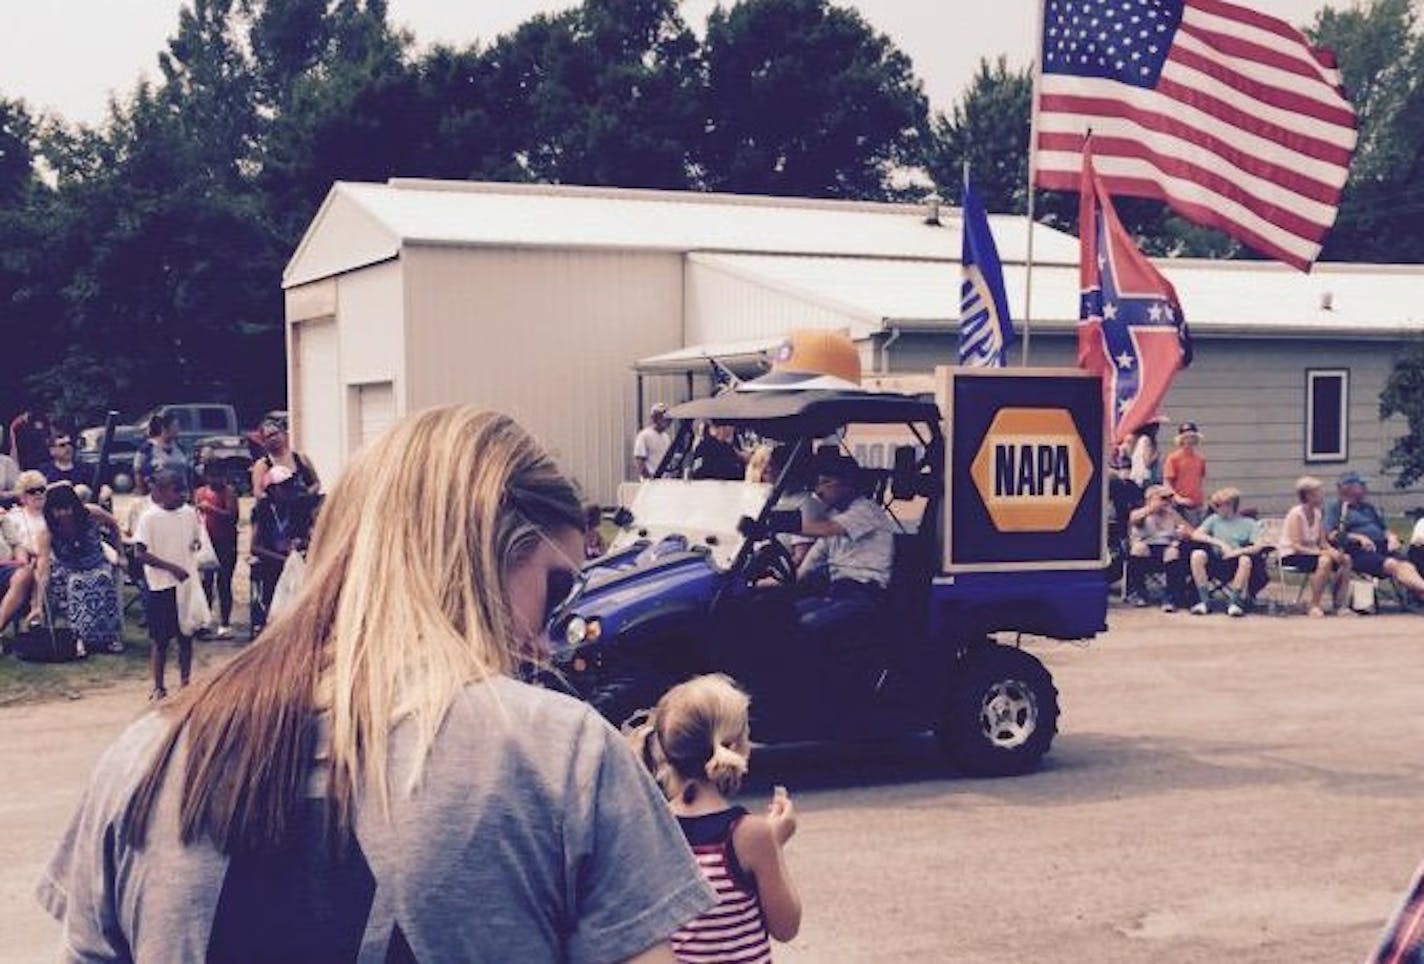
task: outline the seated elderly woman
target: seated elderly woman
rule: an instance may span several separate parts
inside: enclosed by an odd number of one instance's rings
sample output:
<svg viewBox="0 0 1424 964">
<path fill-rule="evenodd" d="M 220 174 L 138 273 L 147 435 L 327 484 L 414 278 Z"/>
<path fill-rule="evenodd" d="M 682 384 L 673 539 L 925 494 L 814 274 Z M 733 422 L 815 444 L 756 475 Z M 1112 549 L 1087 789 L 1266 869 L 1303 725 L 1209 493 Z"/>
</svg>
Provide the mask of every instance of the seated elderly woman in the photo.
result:
<svg viewBox="0 0 1424 964">
<path fill-rule="evenodd" d="M 77 655 L 83 656 L 90 650 L 123 651 L 121 611 L 116 570 L 104 551 L 101 528 L 109 531 L 115 543 L 122 538 L 116 518 L 98 507 L 82 503 L 68 482 L 52 483 L 46 491 L 44 511 L 47 528 L 39 536 L 36 576 L 37 587 L 31 605 L 30 624 L 37 625 L 44 621 L 44 606 L 47 598 L 53 610 L 61 610 L 75 634 Z"/>
<path fill-rule="evenodd" d="M 1286 515 L 1277 548 L 1281 566 L 1309 574 L 1310 600 L 1308 613 L 1313 617 L 1323 617 L 1322 600 L 1326 585 L 1331 584 L 1335 611 L 1339 616 L 1353 613 L 1347 605 L 1352 565 L 1348 554 L 1330 545 L 1326 537 L 1323 525 L 1324 505 L 1324 482 L 1306 475 L 1297 481 L 1295 488 L 1298 503 Z"/>
<path fill-rule="evenodd" d="M 1190 554 L 1190 567 L 1199 600 L 1190 610 L 1193 615 L 1206 615 L 1210 609 L 1211 578 L 1229 583 L 1227 614 L 1236 618 L 1245 615 L 1245 607 L 1269 580 L 1262 555 L 1274 548 L 1259 540 L 1261 528 L 1257 520 L 1239 514 L 1240 493 L 1235 487 L 1227 487 L 1214 492 L 1209 500 L 1211 513 L 1191 535 L 1194 545 Z"/>
<path fill-rule="evenodd" d="M 34 568 L 20 559 L 23 550 L 9 542 L 4 526 L 0 526 L 0 634 L 6 628 L 28 602 L 34 582 Z"/>
</svg>

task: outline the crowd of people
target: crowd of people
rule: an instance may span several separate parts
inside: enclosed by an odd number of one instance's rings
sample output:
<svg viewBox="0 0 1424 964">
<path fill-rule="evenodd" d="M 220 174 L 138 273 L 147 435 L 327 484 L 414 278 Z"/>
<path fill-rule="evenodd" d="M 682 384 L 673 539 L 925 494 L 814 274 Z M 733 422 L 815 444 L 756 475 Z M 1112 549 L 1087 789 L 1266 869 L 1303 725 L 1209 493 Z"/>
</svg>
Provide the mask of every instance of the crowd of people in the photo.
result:
<svg viewBox="0 0 1424 964">
<path fill-rule="evenodd" d="M 0 505 L 0 644 L 30 657 L 56 660 L 124 650 L 123 586 L 127 580 L 142 595 L 144 619 L 152 644 L 153 698 L 166 697 L 165 668 L 168 647 L 176 646 L 181 684 L 189 682 L 194 634 L 231 639 L 241 511 L 237 487 L 225 471 L 183 451 L 175 418 L 160 414 L 151 420 L 147 438 L 134 454 L 132 468 L 136 494 L 122 523 L 112 512 L 113 494 L 75 460 L 73 430 L 33 408 L 13 419 L 0 467 L 5 505 Z M 251 515 L 252 630 L 260 631 L 288 558 L 305 551 L 320 500 L 321 482 L 311 461 L 292 449 L 285 425 L 269 420 L 258 429 L 262 451 L 251 465 L 250 484 L 256 498 Z"/>
<path fill-rule="evenodd" d="M 1126 600 L 1138 608 L 1150 605 L 1148 579 L 1155 572 L 1166 577 L 1161 606 L 1167 612 L 1184 609 L 1195 615 L 1206 615 L 1220 596 L 1228 616 L 1243 617 L 1269 582 L 1273 565 L 1304 580 L 1309 616 L 1320 617 L 1329 609 L 1342 616 L 1356 612 L 1351 603 L 1354 576 L 1393 581 L 1405 599 L 1424 600 L 1424 519 L 1417 522 L 1407 546 L 1390 528 L 1386 518 L 1369 500 L 1365 480 L 1358 472 L 1348 471 L 1339 477 L 1335 498 L 1327 502 L 1324 482 L 1308 475 L 1294 484 L 1293 505 L 1276 527 L 1243 510 L 1239 489 L 1227 485 L 1206 495 L 1207 461 L 1200 450 L 1202 436 L 1195 422 L 1181 422 L 1171 451 L 1163 456 L 1156 440 L 1163 420 L 1158 419 L 1116 451 L 1110 490 L 1116 517 L 1124 521 Z"/>
</svg>

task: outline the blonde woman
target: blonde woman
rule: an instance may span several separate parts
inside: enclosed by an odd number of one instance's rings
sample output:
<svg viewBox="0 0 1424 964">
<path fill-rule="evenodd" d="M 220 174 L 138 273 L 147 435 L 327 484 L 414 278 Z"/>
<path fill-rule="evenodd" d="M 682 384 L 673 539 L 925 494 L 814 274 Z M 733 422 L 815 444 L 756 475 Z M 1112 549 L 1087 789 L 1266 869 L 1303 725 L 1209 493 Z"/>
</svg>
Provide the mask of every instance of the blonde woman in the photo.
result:
<svg viewBox="0 0 1424 964">
<path fill-rule="evenodd" d="M 1310 600 L 1308 615 L 1318 618 L 1324 615 L 1322 602 L 1326 584 L 1331 585 L 1336 614 L 1353 614 L 1347 604 L 1352 566 L 1349 556 L 1344 552 L 1329 545 L 1323 529 L 1324 483 L 1317 478 L 1305 476 L 1297 480 L 1295 487 L 1298 504 L 1290 509 L 1284 520 L 1278 546 L 1280 566 L 1309 574 Z"/>
<path fill-rule="evenodd" d="M 302 593 L 250 648 L 164 709 L 134 724 L 105 755 L 41 887 L 41 901 L 63 924 L 65 945 L 88 959 L 193 960 L 671 962 L 670 935 L 714 903 L 656 787 L 619 735 L 584 704 L 512 679 L 521 662 L 540 657 L 545 619 L 572 587 L 582 546 L 580 501 L 543 449 L 511 419 L 464 406 L 423 411 L 396 424 L 354 459 L 331 493 L 315 531 Z"/>
<path fill-rule="evenodd" d="M 18 503 L 0 519 L 0 525 L 4 525 L 6 539 L 15 549 L 17 560 L 25 564 L 33 564 L 38 560 L 41 535 L 48 529 L 44 514 L 47 485 L 47 479 L 37 470 L 28 470 L 19 473 L 14 490 Z"/>
<path fill-rule="evenodd" d="M 1269 579 L 1262 554 L 1274 548 L 1260 541 L 1261 528 L 1257 520 L 1240 514 L 1240 491 L 1233 487 L 1225 487 L 1212 493 L 1209 502 L 1212 512 L 1191 535 L 1191 541 L 1197 545 L 1190 553 L 1190 570 L 1198 592 L 1198 602 L 1189 609 L 1193 615 L 1207 615 L 1210 605 L 1210 577 L 1227 583 L 1227 615 L 1240 618 Z"/>
</svg>

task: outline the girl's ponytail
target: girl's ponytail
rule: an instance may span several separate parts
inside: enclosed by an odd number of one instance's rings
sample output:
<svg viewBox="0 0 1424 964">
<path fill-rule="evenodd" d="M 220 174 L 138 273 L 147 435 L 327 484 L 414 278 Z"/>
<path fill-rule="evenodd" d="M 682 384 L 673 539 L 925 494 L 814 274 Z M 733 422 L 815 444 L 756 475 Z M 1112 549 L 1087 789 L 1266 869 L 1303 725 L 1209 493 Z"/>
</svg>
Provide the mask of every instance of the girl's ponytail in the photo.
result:
<svg viewBox="0 0 1424 964">
<path fill-rule="evenodd" d="M 714 747 L 705 767 L 706 776 L 723 796 L 731 796 L 737 792 L 748 769 L 747 757 L 723 743 L 718 743 Z"/>
</svg>

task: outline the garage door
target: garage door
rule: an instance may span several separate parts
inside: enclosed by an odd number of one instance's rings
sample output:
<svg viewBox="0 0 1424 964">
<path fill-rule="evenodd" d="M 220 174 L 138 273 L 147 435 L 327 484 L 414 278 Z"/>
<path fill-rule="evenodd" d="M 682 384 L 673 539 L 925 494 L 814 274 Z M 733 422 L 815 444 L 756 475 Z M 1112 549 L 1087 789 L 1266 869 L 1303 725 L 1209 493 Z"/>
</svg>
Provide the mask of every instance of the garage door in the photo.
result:
<svg viewBox="0 0 1424 964">
<path fill-rule="evenodd" d="M 353 452 L 363 447 L 383 432 L 395 419 L 395 396 L 392 382 L 383 382 L 356 386 L 356 416 L 353 437 Z"/>
<path fill-rule="evenodd" d="M 322 479 L 334 480 L 341 465 L 342 417 L 337 334 L 335 323 L 329 319 L 297 324 L 293 330 L 295 364 L 294 369 L 295 392 L 294 447 L 312 459 Z"/>
</svg>

